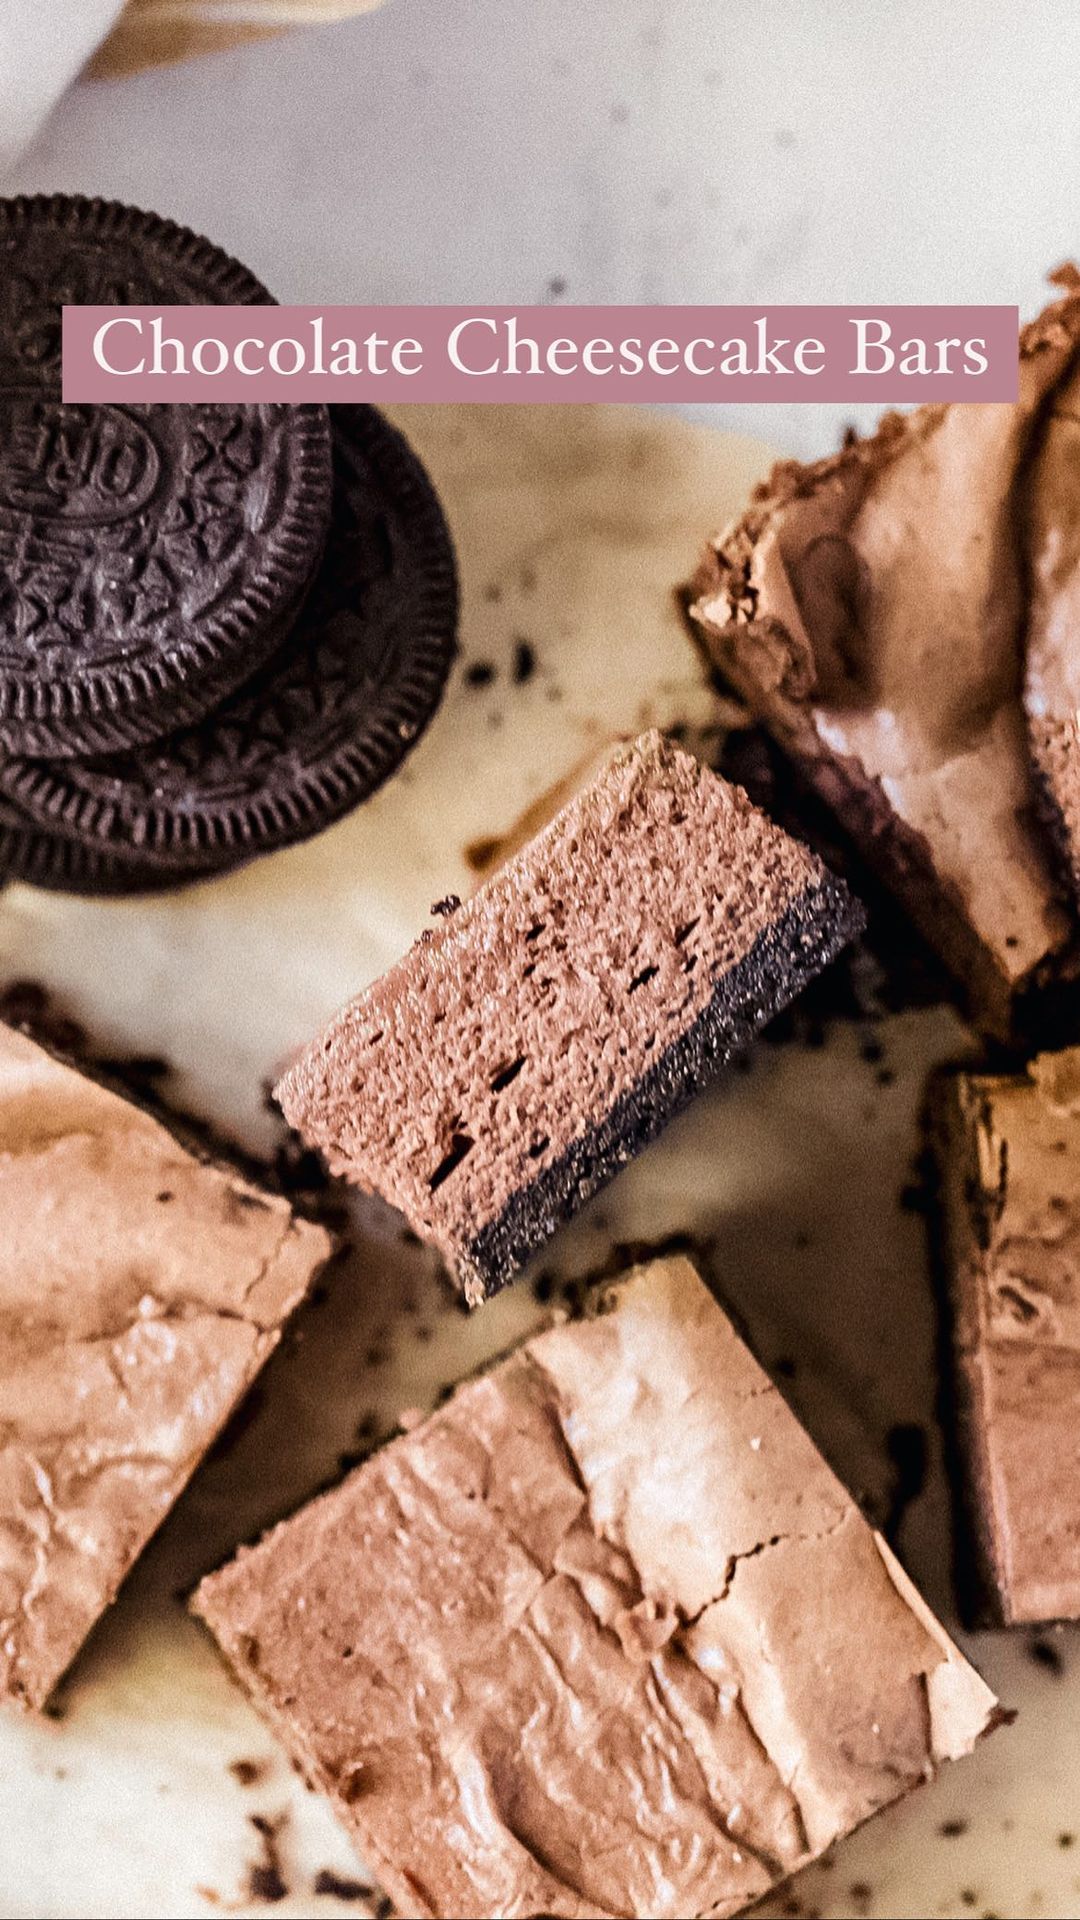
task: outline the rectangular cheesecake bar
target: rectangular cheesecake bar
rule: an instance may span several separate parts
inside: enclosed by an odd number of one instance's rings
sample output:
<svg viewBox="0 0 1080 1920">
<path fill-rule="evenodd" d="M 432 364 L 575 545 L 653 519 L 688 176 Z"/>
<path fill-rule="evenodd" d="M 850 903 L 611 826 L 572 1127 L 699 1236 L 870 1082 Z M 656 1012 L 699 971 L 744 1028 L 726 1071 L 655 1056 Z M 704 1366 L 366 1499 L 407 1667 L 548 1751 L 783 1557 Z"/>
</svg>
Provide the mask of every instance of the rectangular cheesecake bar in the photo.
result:
<svg viewBox="0 0 1080 1920">
<path fill-rule="evenodd" d="M 667 1258 L 596 1290 L 584 1319 L 549 1326 L 317 1500 L 202 1583 L 192 1604 L 311 1784 L 324 1792 L 395 1903 L 412 1916 L 721 1916 L 736 1913 L 875 1812 L 971 1749 L 999 1718 L 994 1697 L 938 1625 L 685 1258 Z"/>
<path fill-rule="evenodd" d="M 961 985 L 971 1016 L 987 1031 L 1005 1039 L 1037 1018 L 1039 998 L 1064 967 L 1072 977 L 1073 917 L 1063 909 L 1055 843 L 1041 822 L 1023 698 L 1030 536 L 1027 482 L 1050 403 L 1080 344 L 1080 296 L 1074 288 L 1021 335 L 1018 403 L 992 406 L 941 405 L 885 416 L 877 432 L 814 464 L 780 463 L 741 519 L 712 540 L 691 589 L 691 614 L 717 667 L 836 817 L 865 863 L 895 894 Z"/>
<path fill-rule="evenodd" d="M 473 1304 L 496 1290 L 581 1204 L 652 1138 L 716 1068 L 832 959 L 862 923 L 861 911 L 840 883 L 733 788 L 654 733 L 615 751 L 588 785 L 466 903 L 420 940 L 402 962 L 342 1011 L 284 1078 L 276 1093 L 288 1120 L 342 1174 L 398 1206 L 418 1234 L 437 1248 Z"/>
<path fill-rule="evenodd" d="M 294 1217 L 288 1205 L 226 1168 L 195 1157 L 146 1111 L 55 1058 L 23 1034 L 0 1025 L 0 1625 L 0 1696 L 40 1709 L 278 1340 L 282 1325 L 331 1249 L 325 1232 Z"/>
<path fill-rule="evenodd" d="M 939 1226 L 953 1353 L 961 1528 L 960 1569 L 968 1612 L 1007 1625 L 1080 1618 L 1080 1048 L 1037 1057 L 1019 1074 L 947 1073 L 932 1082 L 930 1109 L 931 1142 L 939 1165 Z"/>
</svg>

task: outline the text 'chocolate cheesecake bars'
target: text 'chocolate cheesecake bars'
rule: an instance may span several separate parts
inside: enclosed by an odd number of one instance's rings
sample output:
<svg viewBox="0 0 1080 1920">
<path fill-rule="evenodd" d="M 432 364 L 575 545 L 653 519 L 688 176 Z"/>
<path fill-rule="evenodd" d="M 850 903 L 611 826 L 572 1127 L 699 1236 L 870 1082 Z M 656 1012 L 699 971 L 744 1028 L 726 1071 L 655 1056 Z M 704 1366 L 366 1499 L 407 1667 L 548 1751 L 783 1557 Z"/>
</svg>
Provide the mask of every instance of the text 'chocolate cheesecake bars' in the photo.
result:
<svg viewBox="0 0 1080 1920">
<path fill-rule="evenodd" d="M 276 1093 L 288 1119 L 337 1171 L 398 1206 L 418 1234 L 437 1248 L 473 1303 L 496 1290 L 551 1233 L 663 1127 L 706 1078 L 825 965 L 862 924 L 861 909 L 815 857 L 767 820 L 745 796 L 654 733 L 615 751 L 592 782 L 466 904 L 425 935 L 400 964 L 343 1010 L 285 1077 Z"/>
<path fill-rule="evenodd" d="M 20 1032 L 0 1026 L 0 1586 L 0 1696 L 41 1708 L 278 1341 L 283 1324 L 332 1250 L 327 1234 L 229 1168 L 198 1157 L 145 1110 L 58 1060 Z"/>
<path fill-rule="evenodd" d="M 1080 292 L 1075 274 L 1064 274 L 1067 292 L 1020 336 L 1019 401 L 1013 405 L 938 405 L 884 417 L 876 433 L 813 465 L 780 463 L 741 519 L 712 542 L 692 588 L 692 611 L 716 665 L 838 819 L 868 865 L 892 888 L 966 991 L 970 1013 L 984 1029 L 1004 1039 L 1037 1023 L 1048 992 L 1076 982 L 1076 899 L 1080 892 L 1080 659 L 1075 616 L 1080 605 L 1080 510 L 1077 487 Z"/>
<path fill-rule="evenodd" d="M 1005 1625 L 1080 1618 L 1080 1049 L 1039 1056 L 1019 1073 L 943 1072 L 930 1083 L 930 1137 L 939 1168 L 939 1207 L 946 1303 L 953 1343 L 955 1436 L 961 1489 L 960 1584 L 969 1613 Z"/>
<path fill-rule="evenodd" d="M 202 1583 L 193 1604 L 311 1784 L 322 1790 L 403 1912 L 433 1916 L 720 1916 L 734 1914 L 878 1810 L 970 1750 L 1000 1717 L 992 1693 L 954 1647 L 744 1345 L 688 1260 L 661 1260 L 596 1293 L 580 1321 L 553 1325 L 457 1392 L 445 1407 Z"/>
</svg>

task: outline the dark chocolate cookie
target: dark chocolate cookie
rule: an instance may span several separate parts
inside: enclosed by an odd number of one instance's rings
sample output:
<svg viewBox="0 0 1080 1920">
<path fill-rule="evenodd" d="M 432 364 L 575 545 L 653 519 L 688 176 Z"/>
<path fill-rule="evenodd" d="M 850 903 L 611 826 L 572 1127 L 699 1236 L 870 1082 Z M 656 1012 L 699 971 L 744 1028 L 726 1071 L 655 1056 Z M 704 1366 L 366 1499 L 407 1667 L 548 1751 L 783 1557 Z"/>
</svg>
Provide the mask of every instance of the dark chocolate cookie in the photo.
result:
<svg viewBox="0 0 1080 1920">
<path fill-rule="evenodd" d="M 52 835 L 68 836 L 95 856 L 160 865 L 175 878 L 227 866 L 311 835 L 346 813 L 384 781 L 421 733 L 439 702 L 454 651 L 457 608 L 456 576 L 450 535 L 429 479 L 401 435 L 369 406 L 333 408 L 334 487 L 331 531 L 322 565 L 290 640 L 255 680 L 204 721 L 134 755 L 48 763 L 12 758 L 0 767 L 0 787 L 19 810 Z"/>
<path fill-rule="evenodd" d="M 322 551 L 329 509 L 330 462 L 327 411 L 318 407 L 65 405 L 60 397 L 60 314 L 63 303 L 266 304 L 271 297 L 249 273 L 206 241 L 154 215 L 99 201 L 45 197 L 0 202 L 0 745 L 16 752 L 58 755 L 107 752 L 152 739 L 199 718 L 259 668 L 280 641 L 284 618 L 299 602 Z"/>
<path fill-rule="evenodd" d="M 167 872 L 156 865 L 123 860 L 86 849 L 80 842 L 47 832 L 25 818 L 10 803 L 0 799 L 0 887 L 19 880 L 47 890 L 88 895 L 121 895 L 159 891 L 173 883 Z"/>
</svg>

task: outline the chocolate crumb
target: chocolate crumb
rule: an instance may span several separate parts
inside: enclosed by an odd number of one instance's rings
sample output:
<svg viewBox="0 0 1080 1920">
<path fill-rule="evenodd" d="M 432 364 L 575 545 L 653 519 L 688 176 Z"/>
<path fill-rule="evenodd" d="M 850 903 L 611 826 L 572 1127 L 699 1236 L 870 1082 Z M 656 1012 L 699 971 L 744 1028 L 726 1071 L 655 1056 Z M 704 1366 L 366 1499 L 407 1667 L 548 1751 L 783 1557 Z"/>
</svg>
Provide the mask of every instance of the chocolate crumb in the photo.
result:
<svg viewBox="0 0 1080 1920">
<path fill-rule="evenodd" d="M 898 1192 L 897 1203 L 900 1211 L 923 1216 L 929 1211 L 929 1197 L 926 1184 L 922 1179 L 917 1178 L 903 1184 Z"/>
<path fill-rule="evenodd" d="M 482 688 L 491 684 L 496 679 L 496 667 L 488 661 L 476 661 L 471 663 L 465 668 L 464 677 L 466 684 L 474 688 Z"/>
<path fill-rule="evenodd" d="M 968 1830 L 968 1821 L 961 1819 L 951 1819 L 940 1823 L 938 1830 L 941 1837 L 950 1838 L 962 1837 Z"/>
<path fill-rule="evenodd" d="M 1070 1831 L 1066 1831 L 1059 1834 L 1057 1843 L 1059 1847 L 1064 1850 L 1071 1849 L 1076 1843 L 1076 1834 Z"/>
<path fill-rule="evenodd" d="M 462 903 L 459 895 L 451 893 L 431 904 L 430 912 L 433 917 L 449 917 L 460 908 Z"/>
<path fill-rule="evenodd" d="M 1029 1641 L 1027 1649 L 1030 1659 L 1055 1677 L 1060 1677 L 1064 1672 L 1064 1662 L 1061 1652 L 1054 1642 L 1044 1637 L 1038 1637 Z"/>
<path fill-rule="evenodd" d="M 316 1895 L 324 1895 L 343 1901 L 356 1901 L 369 1899 L 372 1894 L 372 1888 L 358 1880 L 344 1876 L 330 1869 L 322 1869 L 317 1872 L 313 1884 L 313 1890 Z"/>
<path fill-rule="evenodd" d="M 527 684 L 536 671 L 537 662 L 535 648 L 529 640 L 523 637 L 518 637 L 515 642 L 515 649 L 512 676 L 514 684 L 519 686 Z"/>
<path fill-rule="evenodd" d="M 252 1787 L 264 1779 L 269 1770 L 269 1763 L 265 1761 L 244 1759 L 239 1759 L 228 1764 L 228 1770 L 241 1787 Z"/>
<path fill-rule="evenodd" d="M 567 280 L 562 275 L 556 275 L 549 278 L 546 291 L 549 298 L 554 299 L 561 299 L 567 293 Z"/>
<path fill-rule="evenodd" d="M 279 1835 L 284 1822 L 283 1817 L 275 1821 L 264 1815 L 252 1813 L 248 1820 L 262 1841 L 263 1859 L 248 1869 L 249 1897 L 253 1900 L 275 1904 L 288 1897 L 289 1890 L 283 1874 L 279 1842 Z"/>
<path fill-rule="evenodd" d="M 257 1864 L 249 1869 L 249 1894 L 253 1900 L 275 1903 L 287 1898 L 288 1890 L 276 1867 L 272 1865 Z"/>
<path fill-rule="evenodd" d="M 463 850 L 463 857 L 468 867 L 475 872 L 482 872 L 497 858 L 503 841 L 498 837 L 493 836 L 481 838 L 469 843 Z"/>
</svg>

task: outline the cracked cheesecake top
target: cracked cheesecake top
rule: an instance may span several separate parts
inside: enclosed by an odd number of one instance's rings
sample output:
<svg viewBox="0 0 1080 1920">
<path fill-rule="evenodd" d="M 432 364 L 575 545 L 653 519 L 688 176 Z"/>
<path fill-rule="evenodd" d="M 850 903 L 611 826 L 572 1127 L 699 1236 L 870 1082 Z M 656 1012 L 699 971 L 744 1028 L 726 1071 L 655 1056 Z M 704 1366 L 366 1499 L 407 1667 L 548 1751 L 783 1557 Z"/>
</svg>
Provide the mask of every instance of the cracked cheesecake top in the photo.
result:
<svg viewBox="0 0 1080 1920">
<path fill-rule="evenodd" d="M 994 1698 L 942 1632 L 685 1258 L 661 1260 L 598 1292 L 589 1318 L 549 1327 L 307 1508 L 201 1585 L 194 1604 L 312 1782 L 327 1792 L 394 1900 L 408 1913 L 445 1916 L 666 1916 L 734 1913 L 946 1760 L 966 1753 L 995 1720 Z"/>
<path fill-rule="evenodd" d="M 975 1013 L 989 1030 L 1008 1035 L 1016 998 L 1064 965 L 1074 926 L 1062 903 L 1053 845 L 1039 820 L 1029 727 L 1053 764 L 1042 767 L 1065 820 L 1080 821 L 1075 677 L 1067 663 L 1077 589 L 1075 425 L 1068 419 L 1080 342 L 1080 291 L 1068 275 L 1065 294 L 1020 335 L 1019 399 L 1012 405 L 936 405 L 884 417 L 877 432 L 810 466 L 781 462 L 741 519 L 712 542 L 694 584 L 694 614 L 721 669 L 792 757 L 968 989 Z M 1035 662 L 1025 691 L 1025 648 Z"/>
<path fill-rule="evenodd" d="M 148 1112 L 62 1063 L 22 1034 L 0 1025 L 0 1576 L 0 1693 L 37 1707 L 45 1700 L 270 1351 L 331 1245 L 322 1230 L 296 1219 L 285 1201 L 187 1150 Z"/>
</svg>

